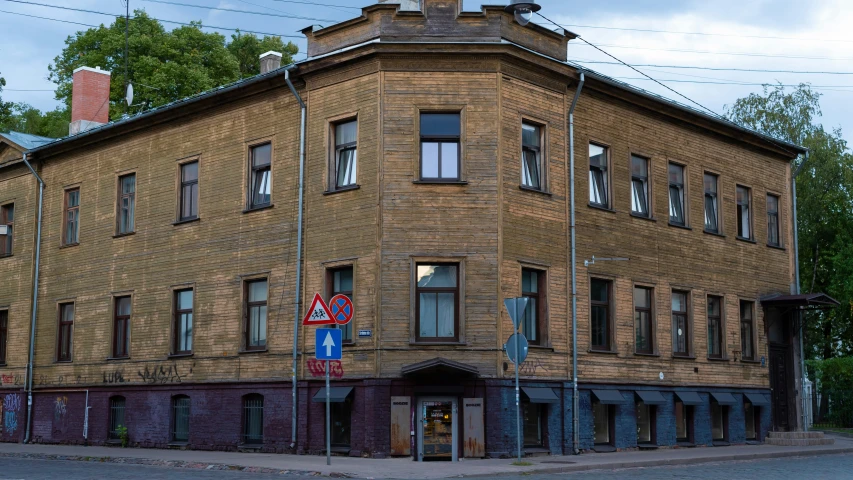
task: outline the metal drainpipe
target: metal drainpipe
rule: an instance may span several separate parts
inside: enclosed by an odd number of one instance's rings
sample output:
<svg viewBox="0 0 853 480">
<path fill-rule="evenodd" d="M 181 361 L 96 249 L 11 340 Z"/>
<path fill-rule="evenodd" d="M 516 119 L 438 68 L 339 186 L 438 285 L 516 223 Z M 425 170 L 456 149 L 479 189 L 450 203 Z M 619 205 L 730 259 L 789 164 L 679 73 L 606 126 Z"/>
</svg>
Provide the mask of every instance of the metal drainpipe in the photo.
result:
<svg viewBox="0 0 853 480">
<path fill-rule="evenodd" d="M 302 245 L 303 231 L 303 205 L 304 183 L 305 151 L 306 123 L 306 105 L 297 92 L 289 77 L 290 67 L 285 72 L 285 80 L 292 93 L 298 102 L 301 110 L 299 154 L 298 206 L 297 246 L 296 263 L 295 304 L 293 342 L 292 379 L 292 440 L 291 447 L 295 451 L 297 439 L 297 375 L 298 353 L 298 338 L 300 322 L 301 284 Z"/>
<path fill-rule="evenodd" d="M 569 137 L 570 177 L 570 232 L 572 299 L 572 357 L 573 379 L 573 409 L 572 413 L 573 435 L 573 454 L 579 454 L 579 405 L 577 357 L 577 281 L 575 221 L 575 163 L 574 140 L 574 112 L 585 81 L 585 75 L 581 70 L 579 83 L 569 111 Z"/>
<path fill-rule="evenodd" d="M 796 170 L 792 173 L 792 206 L 794 250 L 795 272 L 795 294 L 801 294 L 800 281 L 800 273 L 798 243 L 797 203 L 796 188 L 796 178 L 808 160 L 810 152 L 807 150 L 803 161 Z M 801 400 L 801 419 L 804 431 L 809 432 L 806 416 L 806 400 L 804 391 L 806 376 L 804 356 L 802 317 L 802 310 L 797 310 L 799 330 L 798 332 L 801 374 L 800 396 Z"/>
<path fill-rule="evenodd" d="M 27 393 L 27 408 L 26 431 L 24 443 L 29 443 L 31 434 L 32 416 L 32 394 L 33 388 L 34 351 L 35 333 L 37 321 L 38 294 L 39 284 L 40 250 L 42 227 L 43 199 L 44 183 L 42 179 L 30 164 L 27 158 L 27 153 L 23 153 L 23 161 L 39 183 L 39 191 L 37 227 L 35 254 L 34 276 L 32 300 L 32 309 L 30 335 L 30 341 L 28 357 L 26 385 Z"/>
</svg>

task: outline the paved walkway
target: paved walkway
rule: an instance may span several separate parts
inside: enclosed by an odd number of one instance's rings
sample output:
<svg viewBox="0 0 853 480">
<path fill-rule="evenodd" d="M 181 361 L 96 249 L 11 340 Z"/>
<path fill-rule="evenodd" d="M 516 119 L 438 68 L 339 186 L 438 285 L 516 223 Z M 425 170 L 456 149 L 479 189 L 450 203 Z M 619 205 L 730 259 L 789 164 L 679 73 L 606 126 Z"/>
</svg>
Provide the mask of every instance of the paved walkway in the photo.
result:
<svg viewBox="0 0 853 480">
<path fill-rule="evenodd" d="M 295 475 L 315 474 L 374 479 L 434 479 L 465 476 L 493 477 L 501 474 L 574 472 L 588 470 L 677 465 L 786 457 L 853 453 L 853 438 L 836 437 L 836 445 L 804 447 L 755 446 L 705 447 L 685 449 L 664 449 L 648 452 L 627 452 L 565 456 L 538 457 L 527 459 L 533 465 L 520 467 L 511 465 L 513 459 L 465 460 L 455 463 L 445 462 L 415 463 L 410 459 L 373 459 L 333 457 L 331 466 L 326 466 L 324 456 L 309 456 L 149 449 L 44 445 L 0 444 L 0 457 L 49 458 L 53 459 L 157 465 L 214 470 L 238 470 L 271 473 L 286 472 Z"/>
</svg>

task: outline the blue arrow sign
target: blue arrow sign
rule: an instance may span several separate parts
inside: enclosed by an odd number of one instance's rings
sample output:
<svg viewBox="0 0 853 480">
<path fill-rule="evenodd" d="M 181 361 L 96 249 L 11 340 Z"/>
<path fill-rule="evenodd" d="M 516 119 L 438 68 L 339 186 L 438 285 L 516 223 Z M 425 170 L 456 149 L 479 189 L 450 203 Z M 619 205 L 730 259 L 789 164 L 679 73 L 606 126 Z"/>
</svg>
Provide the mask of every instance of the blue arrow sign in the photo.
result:
<svg viewBox="0 0 853 480">
<path fill-rule="evenodd" d="M 321 328 L 316 330 L 315 357 L 318 360 L 341 360 L 342 356 L 342 330 L 338 329 Z"/>
</svg>

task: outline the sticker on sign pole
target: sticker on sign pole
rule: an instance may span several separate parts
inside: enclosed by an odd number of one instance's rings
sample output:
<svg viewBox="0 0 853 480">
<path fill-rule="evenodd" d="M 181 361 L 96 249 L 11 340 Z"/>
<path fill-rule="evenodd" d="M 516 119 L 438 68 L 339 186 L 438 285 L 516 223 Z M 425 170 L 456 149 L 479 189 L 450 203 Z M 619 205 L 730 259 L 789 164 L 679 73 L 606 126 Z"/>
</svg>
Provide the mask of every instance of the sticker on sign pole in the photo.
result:
<svg viewBox="0 0 853 480">
<path fill-rule="evenodd" d="M 328 307 L 322 299 L 319 293 L 315 293 L 312 303 L 303 320 L 303 325 L 327 325 L 336 323 L 331 314 Z"/>
</svg>

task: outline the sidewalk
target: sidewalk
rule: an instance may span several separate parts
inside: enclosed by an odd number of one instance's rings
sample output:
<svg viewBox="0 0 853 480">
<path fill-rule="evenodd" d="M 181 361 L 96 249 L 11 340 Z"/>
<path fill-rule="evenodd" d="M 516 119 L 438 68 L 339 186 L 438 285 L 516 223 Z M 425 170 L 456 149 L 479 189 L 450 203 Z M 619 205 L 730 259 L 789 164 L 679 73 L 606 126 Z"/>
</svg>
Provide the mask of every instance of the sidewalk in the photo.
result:
<svg viewBox="0 0 853 480">
<path fill-rule="evenodd" d="M 627 452 L 565 456 L 538 457 L 527 459 L 533 465 L 524 467 L 512 466 L 513 459 L 465 460 L 456 463 L 444 462 L 430 462 L 427 469 L 408 459 L 373 459 L 332 457 L 332 466 L 326 466 L 324 456 L 306 456 L 195 451 L 44 445 L 0 444 L 0 457 L 43 458 L 61 460 L 107 462 L 216 470 L 241 470 L 251 472 L 282 473 L 374 479 L 434 479 L 452 477 L 492 477 L 504 474 L 533 473 L 554 473 L 604 469 L 678 465 L 798 456 L 808 456 L 846 453 L 853 454 L 853 438 L 835 437 L 836 445 L 807 447 L 753 446 L 707 447 L 684 449 L 665 449 L 649 452 Z"/>
</svg>

